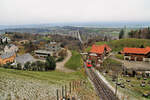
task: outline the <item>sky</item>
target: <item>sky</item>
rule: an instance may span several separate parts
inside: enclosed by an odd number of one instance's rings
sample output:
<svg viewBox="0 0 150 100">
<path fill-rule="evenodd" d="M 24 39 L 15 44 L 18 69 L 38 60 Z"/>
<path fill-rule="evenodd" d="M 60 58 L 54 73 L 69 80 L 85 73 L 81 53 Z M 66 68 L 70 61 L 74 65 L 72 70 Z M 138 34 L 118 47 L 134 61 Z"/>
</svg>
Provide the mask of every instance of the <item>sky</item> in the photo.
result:
<svg viewBox="0 0 150 100">
<path fill-rule="evenodd" d="M 0 25 L 8 25 L 29 24 L 36 24 L 53 23 L 57 23 L 62 22 L 60 23 L 73 22 L 107 22 L 134 21 L 132 22 L 141 21 L 150 21 L 150 0 L 0 0 Z"/>
</svg>

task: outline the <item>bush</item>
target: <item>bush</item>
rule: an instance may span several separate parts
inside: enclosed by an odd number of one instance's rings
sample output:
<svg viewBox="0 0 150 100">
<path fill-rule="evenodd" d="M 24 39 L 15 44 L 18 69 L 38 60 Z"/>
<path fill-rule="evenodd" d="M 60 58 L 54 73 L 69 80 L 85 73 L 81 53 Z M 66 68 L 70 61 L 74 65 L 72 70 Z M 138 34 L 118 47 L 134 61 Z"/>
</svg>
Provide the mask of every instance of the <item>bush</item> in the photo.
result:
<svg viewBox="0 0 150 100">
<path fill-rule="evenodd" d="M 24 65 L 24 69 L 29 70 L 30 68 L 31 63 L 30 62 L 26 62 Z"/>
<path fill-rule="evenodd" d="M 57 62 L 63 61 L 64 59 L 64 57 L 59 57 L 57 60 Z"/>
<path fill-rule="evenodd" d="M 46 65 L 46 70 L 55 70 L 56 66 L 56 63 L 53 57 L 52 56 L 48 56 L 46 59 L 45 67 Z"/>
<path fill-rule="evenodd" d="M 21 64 L 19 63 L 18 62 L 17 67 L 16 69 L 21 70 L 22 68 Z"/>
</svg>

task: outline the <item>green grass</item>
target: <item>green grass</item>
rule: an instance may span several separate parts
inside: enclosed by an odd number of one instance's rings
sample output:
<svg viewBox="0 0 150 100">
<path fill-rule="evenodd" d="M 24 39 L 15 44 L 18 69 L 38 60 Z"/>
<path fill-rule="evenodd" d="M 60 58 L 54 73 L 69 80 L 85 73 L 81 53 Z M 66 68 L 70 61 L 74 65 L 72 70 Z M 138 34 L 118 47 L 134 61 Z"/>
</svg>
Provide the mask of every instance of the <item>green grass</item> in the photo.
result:
<svg viewBox="0 0 150 100">
<path fill-rule="evenodd" d="M 122 63 L 116 60 L 109 58 L 108 58 L 104 60 L 103 65 L 105 67 L 107 67 L 112 66 L 110 67 L 115 66 L 116 66 L 117 69 L 117 66 L 121 66 Z M 119 68 L 120 70 L 120 67 Z"/>
<path fill-rule="evenodd" d="M 141 47 L 139 46 L 144 45 L 144 47 L 149 46 L 150 46 L 150 40 L 146 39 L 141 39 L 130 38 L 126 39 L 114 40 L 107 42 L 97 42 L 94 44 L 100 45 L 104 44 L 108 44 L 112 49 L 112 50 L 116 52 L 120 51 L 125 47 Z M 85 50 L 88 51 L 89 51 L 91 47 L 89 47 Z"/>
<path fill-rule="evenodd" d="M 124 60 L 124 56 L 121 54 L 116 54 L 115 57 L 119 59 Z"/>
<path fill-rule="evenodd" d="M 76 51 L 72 51 L 72 56 L 69 60 L 65 65 L 65 67 L 69 68 L 70 69 L 76 70 L 82 66 L 82 60 L 80 54 Z"/>
<path fill-rule="evenodd" d="M 85 75 L 82 72 L 78 71 L 70 73 L 66 73 L 62 72 L 55 70 L 57 71 L 38 72 L 32 71 L 25 71 L 21 70 L 9 69 L 0 68 L 0 76 L 12 77 L 16 79 L 31 80 L 38 80 L 42 82 L 45 82 L 51 84 L 62 84 L 73 80 L 84 79 L 85 79 Z"/>
</svg>

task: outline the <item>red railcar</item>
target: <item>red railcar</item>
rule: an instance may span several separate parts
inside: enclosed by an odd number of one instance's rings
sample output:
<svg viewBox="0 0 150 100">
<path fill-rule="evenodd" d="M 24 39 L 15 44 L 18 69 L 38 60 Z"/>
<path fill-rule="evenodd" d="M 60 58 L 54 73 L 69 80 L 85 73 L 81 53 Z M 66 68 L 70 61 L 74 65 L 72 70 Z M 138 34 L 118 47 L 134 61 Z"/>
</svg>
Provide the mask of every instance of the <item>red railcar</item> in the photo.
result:
<svg viewBox="0 0 150 100">
<path fill-rule="evenodd" d="M 89 68 L 93 67 L 92 66 L 91 61 L 87 61 L 86 63 L 86 67 Z"/>
</svg>

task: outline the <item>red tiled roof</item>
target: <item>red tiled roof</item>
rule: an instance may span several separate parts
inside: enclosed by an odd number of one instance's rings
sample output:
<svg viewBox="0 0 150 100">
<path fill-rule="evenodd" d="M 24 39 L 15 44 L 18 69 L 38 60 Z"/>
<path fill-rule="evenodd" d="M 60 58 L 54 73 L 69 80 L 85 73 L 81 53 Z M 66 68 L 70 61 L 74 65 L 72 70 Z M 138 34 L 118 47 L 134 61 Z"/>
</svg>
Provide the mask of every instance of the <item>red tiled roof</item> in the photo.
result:
<svg viewBox="0 0 150 100">
<path fill-rule="evenodd" d="M 150 47 L 142 48 L 130 48 L 126 47 L 124 48 L 122 53 L 128 53 L 141 54 L 146 54 L 150 52 Z"/>
<path fill-rule="evenodd" d="M 107 51 L 110 52 L 111 50 L 111 49 L 108 45 L 104 44 L 105 45 L 92 45 L 92 47 L 90 51 L 91 53 L 95 53 L 100 54 L 104 53 L 104 51 L 105 47 Z"/>
</svg>

